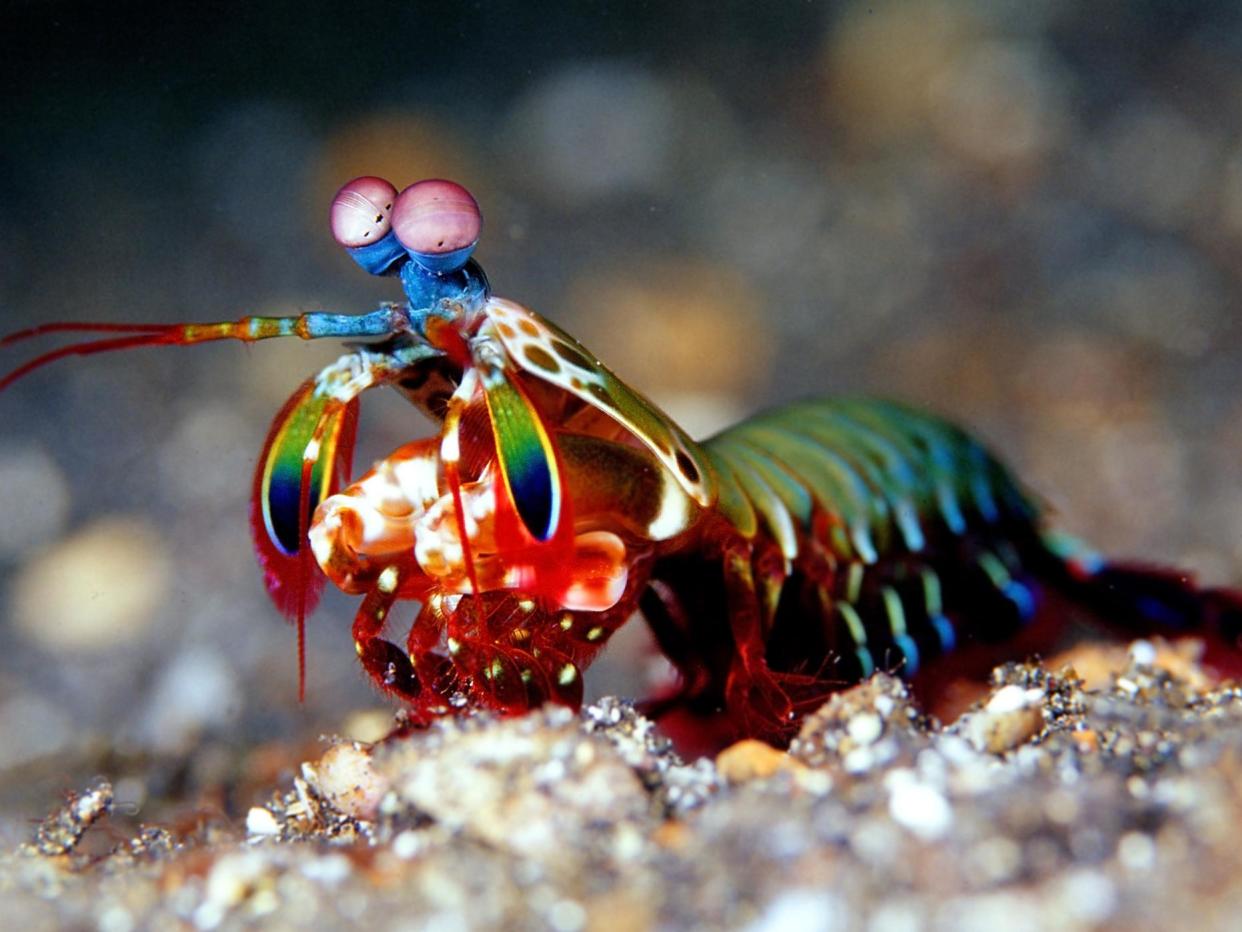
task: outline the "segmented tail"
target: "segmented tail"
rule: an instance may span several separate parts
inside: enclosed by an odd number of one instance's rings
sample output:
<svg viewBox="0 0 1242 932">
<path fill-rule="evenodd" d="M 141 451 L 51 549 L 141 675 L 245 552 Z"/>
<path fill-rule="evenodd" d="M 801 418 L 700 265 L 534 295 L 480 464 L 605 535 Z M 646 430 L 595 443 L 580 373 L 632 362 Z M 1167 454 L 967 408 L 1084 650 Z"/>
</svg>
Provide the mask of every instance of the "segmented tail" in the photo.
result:
<svg viewBox="0 0 1242 932">
<path fill-rule="evenodd" d="M 1080 544 L 1057 535 L 1049 535 L 1046 540 L 1049 549 L 1060 558 L 1066 572 L 1066 588 L 1070 596 L 1093 612 L 1099 619 L 1130 634 L 1200 635 L 1208 639 L 1210 645 L 1227 651 L 1218 664 L 1233 672 L 1242 672 L 1242 591 L 1215 587 L 1200 587 L 1192 574 L 1178 570 L 1135 563 L 1108 561 L 1088 551 Z"/>
<path fill-rule="evenodd" d="M 1173 570 L 1116 563 L 1106 563 L 1086 576 L 1076 580 L 1073 588 L 1076 597 L 1104 619 L 1138 632 L 1171 634 L 1200 633 L 1219 637 L 1232 647 L 1242 647 L 1242 592 L 1221 588 L 1199 588 L 1191 575 Z"/>
</svg>

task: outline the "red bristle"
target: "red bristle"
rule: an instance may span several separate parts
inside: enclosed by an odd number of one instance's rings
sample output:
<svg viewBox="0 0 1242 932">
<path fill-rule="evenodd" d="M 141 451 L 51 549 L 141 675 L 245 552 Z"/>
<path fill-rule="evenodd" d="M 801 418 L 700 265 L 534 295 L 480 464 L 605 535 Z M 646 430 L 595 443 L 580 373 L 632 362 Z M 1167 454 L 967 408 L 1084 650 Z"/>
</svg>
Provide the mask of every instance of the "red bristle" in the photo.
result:
<svg viewBox="0 0 1242 932">
<path fill-rule="evenodd" d="M 251 528 L 256 554 L 264 571 L 265 585 L 274 604 L 297 627 L 299 684 L 299 701 L 305 697 L 305 621 L 320 599 L 325 579 L 319 571 L 308 543 L 313 462 L 303 461 L 299 489 L 299 507 L 298 552 L 287 555 L 270 540 L 263 515 L 263 477 L 271 451 L 285 423 L 314 390 L 315 383 L 313 379 L 305 381 L 283 406 L 271 425 L 257 465 L 252 485 Z M 339 492 L 349 481 L 356 435 L 359 405 L 355 399 L 342 407 L 337 403 L 328 404 L 321 414 L 310 441 L 321 443 L 321 456 L 330 456 L 328 494 Z M 337 415 L 339 419 L 336 435 L 330 443 L 323 443 L 325 432 Z"/>
<path fill-rule="evenodd" d="M 296 622 L 301 602 L 303 614 L 309 614 L 317 603 L 324 584 L 324 576 L 312 572 L 304 587 L 299 582 L 298 556 L 283 553 L 269 538 L 263 515 L 262 490 L 264 470 L 271 450 L 284 423 L 295 408 L 304 402 L 305 396 L 314 389 L 314 379 L 305 381 L 283 406 L 273 421 L 259 456 L 252 484 L 250 523 L 253 543 L 258 561 L 263 569 L 265 586 L 273 603 L 284 617 Z"/>
<path fill-rule="evenodd" d="M 60 359 L 75 355 L 86 355 L 146 346 L 164 345 L 176 342 L 176 335 L 170 331 L 160 331 L 125 337 L 90 341 L 70 345 L 41 355 L 12 371 L 0 379 L 0 392 L 24 376 L 35 370 Z"/>
<path fill-rule="evenodd" d="M 20 330 L 0 337 L 0 346 L 7 346 L 39 336 L 54 333 L 82 333 L 105 332 L 138 334 L 161 333 L 177 329 L 182 325 L 158 324 L 109 323 L 93 322 L 88 323 L 72 322 L 52 322 Z"/>
<path fill-rule="evenodd" d="M 356 398 L 347 404 L 344 411 L 335 448 L 335 467 L 328 494 L 335 494 L 345 488 L 351 480 L 353 460 L 357 431 L 359 412 L 359 403 Z"/>
</svg>

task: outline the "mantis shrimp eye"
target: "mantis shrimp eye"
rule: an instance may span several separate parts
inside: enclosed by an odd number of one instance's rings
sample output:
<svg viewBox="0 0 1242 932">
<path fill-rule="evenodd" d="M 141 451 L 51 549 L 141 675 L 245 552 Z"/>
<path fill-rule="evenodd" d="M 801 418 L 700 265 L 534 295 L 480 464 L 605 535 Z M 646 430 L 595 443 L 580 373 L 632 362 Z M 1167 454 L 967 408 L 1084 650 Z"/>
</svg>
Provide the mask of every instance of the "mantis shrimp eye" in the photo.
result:
<svg viewBox="0 0 1242 932">
<path fill-rule="evenodd" d="M 390 218 L 397 195 L 395 187 L 385 180 L 371 176 L 362 176 L 349 181 L 337 193 L 332 202 L 330 210 L 330 226 L 333 237 L 339 245 L 350 248 L 366 246 L 378 241 L 388 234 L 391 226 Z"/>
<path fill-rule="evenodd" d="M 482 228 L 482 216 L 476 201 L 464 187 L 446 180 L 431 179 L 418 182 L 404 189 L 398 196 L 392 214 L 393 230 L 398 240 L 414 261 L 427 270 L 438 273 L 451 272 L 465 264 L 477 243 Z"/>
</svg>

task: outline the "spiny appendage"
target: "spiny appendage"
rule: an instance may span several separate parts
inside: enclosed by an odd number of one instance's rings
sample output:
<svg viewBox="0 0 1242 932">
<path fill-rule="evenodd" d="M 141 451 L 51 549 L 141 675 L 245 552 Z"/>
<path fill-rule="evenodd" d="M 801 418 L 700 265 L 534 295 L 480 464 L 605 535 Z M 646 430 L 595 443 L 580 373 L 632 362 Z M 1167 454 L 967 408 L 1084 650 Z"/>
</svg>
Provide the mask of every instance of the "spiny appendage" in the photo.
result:
<svg viewBox="0 0 1242 932">
<path fill-rule="evenodd" d="M 0 338 L 0 346 L 7 346 L 45 335 L 61 333 L 113 333 L 125 335 L 77 342 L 42 354 L 4 375 L 0 380 L 0 391 L 30 373 L 60 359 L 148 346 L 181 346 L 220 340 L 248 342 L 284 337 L 296 337 L 302 339 L 380 337 L 412 330 L 409 312 L 402 305 L 385 305 L 374 311 L 360 315 L 348 315 L 317 311 L 289 317 L 247 316 L 234 321 L 197 324 L 128 324 L 85 322 L 54 322 L 25 329 Z"/>
</svg>

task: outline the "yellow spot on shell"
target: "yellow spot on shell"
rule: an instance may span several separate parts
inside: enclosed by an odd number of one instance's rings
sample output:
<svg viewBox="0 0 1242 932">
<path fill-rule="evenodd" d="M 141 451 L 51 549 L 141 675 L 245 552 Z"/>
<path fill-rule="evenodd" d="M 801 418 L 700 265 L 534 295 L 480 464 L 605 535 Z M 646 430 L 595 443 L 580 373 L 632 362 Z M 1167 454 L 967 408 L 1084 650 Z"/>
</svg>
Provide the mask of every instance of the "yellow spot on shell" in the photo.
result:
<svg viewBox="0 0 1242 932">
<path fill-rule="evenodd" d="M 566 686 L 574 682 L 577 677 L 577 668 L 571 663 L 567 663 L 562 667 L 558 673 L 558 685 Z"/>
<path fill-rule="evenodd" d="M 557 375 L 561 370 L 560 365 L 555 357 L 538 345 L 527 345 L 524 350 L 527 361 L 538 369 Z"/>
<path fill-rule="evenodd" d="M 450 655 L 456 655 L 460 650 L 460 644 L 455 638 L 447 638 L 447 645 Z"/>
<path fill-rule="evenodd" d="M 535 608 L 535 602 L 530 599 L 522 599 L 517 603 L 520 610 L 525 613 L 531 613 Z"/>
<path fill-rule="evenodd" d="M 389 594 L 396 590 L 398 579 L 398 572 L 395 566 L 389 566 L 380 573 L 377 582 L 377 586 L 380 591 L 384 593 Z"/>
<path fill-rule="evenodd" d="M 587 633 L 586 637 L 588 641 L 595 641 L 601 639 L 604 633 L 604 628 L 600 626 L 597 626 L 590 629 Z"/>
<path fill-rule="evenodd" d="M 560 626 L 562 630 L 569 631 L 573 625 L 573 618 L 569 615 L 564 615 L 560 621 Z"/>
</svg>

